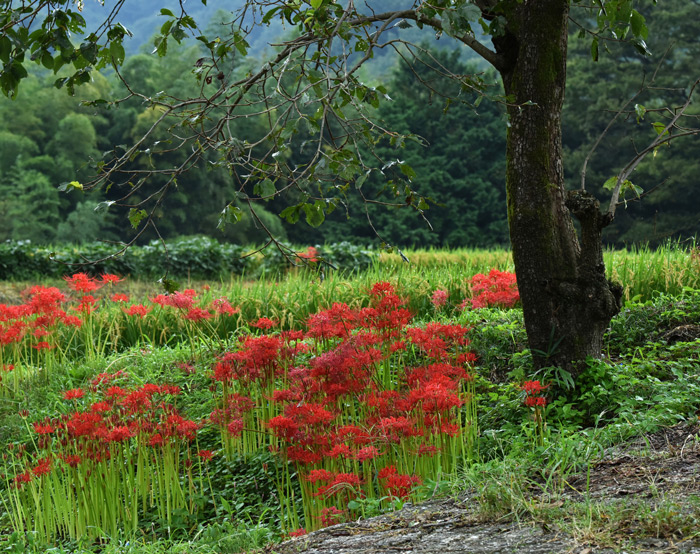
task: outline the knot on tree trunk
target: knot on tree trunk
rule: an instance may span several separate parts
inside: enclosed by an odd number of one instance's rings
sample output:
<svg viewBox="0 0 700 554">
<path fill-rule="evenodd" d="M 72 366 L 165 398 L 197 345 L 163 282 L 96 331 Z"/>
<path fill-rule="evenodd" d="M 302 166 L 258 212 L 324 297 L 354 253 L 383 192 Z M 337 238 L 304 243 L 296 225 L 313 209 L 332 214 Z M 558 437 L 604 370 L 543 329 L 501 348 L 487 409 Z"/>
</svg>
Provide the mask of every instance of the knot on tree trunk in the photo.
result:
<svg viewBox="0 0 700 554">
<path fill-rule="evenodd" d="M 600 212 L 600 202 L 589 192 L 581 190 L 568 191 L 565 202 L 566 206 L 579 222 L 581 226 L 580 252 L 578 258 L 578 270 L 579 278 L 589 281 L 597 278 L 604 277 L 605 271 L 603 260 L 602 239 L 602 231 L 611 221 L 610 215 Z"/>
</svg>

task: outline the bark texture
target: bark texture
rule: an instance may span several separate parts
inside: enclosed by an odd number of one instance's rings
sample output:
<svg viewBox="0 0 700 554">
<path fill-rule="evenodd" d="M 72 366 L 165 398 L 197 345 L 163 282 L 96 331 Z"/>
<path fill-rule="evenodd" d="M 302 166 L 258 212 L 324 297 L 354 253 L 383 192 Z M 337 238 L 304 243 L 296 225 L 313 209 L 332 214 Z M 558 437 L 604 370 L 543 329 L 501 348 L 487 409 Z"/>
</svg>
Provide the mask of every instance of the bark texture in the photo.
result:
<svg viewBox="0 0 700 554">
<path fill-rule="evenodd" d="M 511 243 L 529 342 L 537 366 L 559 366 L 577 374 L 579 362 L 589 356 L 600 357 L 603 334 L 611 319 L 620 309 L 621 290 L 606 280 L 602 252 L 601 231 L 609 222 L 600 212 L 598 201 L 584 192 L 567 193 L 564 188 L 561 139 L 561 116 L 566 78 L 568 0 L 514 0 L 504 6 L 508 26 L 506 34 L 494 40 L 497 51 L 504 61 L 500 70 L 509 100 L 509 128 L 507 142 L 507 171 L 506 180 Z M 572 214 L 581 222 L 581 241 L 573 225 Z"/>
</svg>

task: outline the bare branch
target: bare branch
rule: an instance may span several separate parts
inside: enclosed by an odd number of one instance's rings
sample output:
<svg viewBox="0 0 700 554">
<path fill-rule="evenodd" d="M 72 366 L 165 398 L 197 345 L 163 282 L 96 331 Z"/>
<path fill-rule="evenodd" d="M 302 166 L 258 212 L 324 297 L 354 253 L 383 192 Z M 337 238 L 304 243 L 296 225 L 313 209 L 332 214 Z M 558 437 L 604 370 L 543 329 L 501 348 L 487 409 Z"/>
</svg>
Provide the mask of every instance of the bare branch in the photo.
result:
<svg viewBox="0 0 700 554">
<path fill-rule="evenodd" d="M 673 134 L 672 131 L 678 128 L 677 122 L 682 118 L 692 101 L 693 94 L 700 81 L 700 77 L 691 86 L 685 103 L 680 108 L 676 109 L 672 118 L 664 128 L 647 147 L 639 151 L 634 157 L 620 172 L 617 177 L 617 181 L 611 195 L 611 198 L 607 213 L 611 220 L 614 216 L 622 187 L 632 173 L 648 154 L 654 151 L 659 147 L 681 137 L 687 136 L 691 136 L 700 134 L 700 128 L 687 130 Z"/>
</svg>

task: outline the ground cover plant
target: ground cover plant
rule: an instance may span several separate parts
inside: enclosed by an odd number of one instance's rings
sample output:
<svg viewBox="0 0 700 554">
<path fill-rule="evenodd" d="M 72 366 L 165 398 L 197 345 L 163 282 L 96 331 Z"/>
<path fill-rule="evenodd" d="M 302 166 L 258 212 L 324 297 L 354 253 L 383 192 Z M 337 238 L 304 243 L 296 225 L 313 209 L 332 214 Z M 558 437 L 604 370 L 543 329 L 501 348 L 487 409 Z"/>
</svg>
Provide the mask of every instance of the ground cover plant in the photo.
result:
<svg viewBox="0 0 700 554">
<path fill-rule="evenodd" d="M 445 270 L 372 272 L 348 280 L 331 275 L 322 282 L 312 266 L 288 282 L 261 282 L 224 289 L 211 285 L 129 299 L 129 281 L 115 275 L 72 274 L 61 283 L 28 286 L 19 303 L 2 306 L 0 440 L 3 444 L 0 516 L 3 544 L 8 551 L 243 551 L 339 522 L 366 517 L 454 489 L 475 488 L 487 513 L 510 513 L 522 509 L 513 478 L 509 495 L 493 476 L 517 474 L 523 487 L 537 483 L 551 495 L 562 490 L 570 474 L 587 466 L 608 444 L 679 420 L 696 418 L 700 395 L 697 366 L 698 344 L 691 327 L 700 312 L 700 295 L 688 287 L 682 295 L 659 294 L 647 302 L 630 302 L 610 327 L 606 360 L 589 361 L 574 388 L 565 373 L 553 369 L 533 374 L 512 274 L 496 267 L 471 276 Z"/>
</svg>

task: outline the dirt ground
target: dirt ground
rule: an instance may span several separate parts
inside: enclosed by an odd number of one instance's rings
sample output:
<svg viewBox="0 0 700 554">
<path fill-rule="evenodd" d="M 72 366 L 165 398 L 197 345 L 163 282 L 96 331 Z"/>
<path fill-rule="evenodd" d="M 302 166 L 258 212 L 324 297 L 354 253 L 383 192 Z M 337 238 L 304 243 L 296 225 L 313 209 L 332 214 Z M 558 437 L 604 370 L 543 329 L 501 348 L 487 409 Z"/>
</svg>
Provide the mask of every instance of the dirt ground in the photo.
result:
<svg viewBox="0 0 700 554">
<path fill-rule="evenodd" d="M 268 553 L 369 554 L 453 553 L 494 554 L 547 554 L 675 553 L 700 554 L 700 429 L 697 425 L 679 424 L 610 450 L 586 472 L 568 478 L 566 489 L 555 497 L 541 498 L 534 492 L 528 503 L 535 508 L 525 515 L 503 517 L 496 521 L 489 521 L 467 492 L 459 498 L 429 502 L 363 521 L 329 527 L 269 548 Z"/>
</svg>

